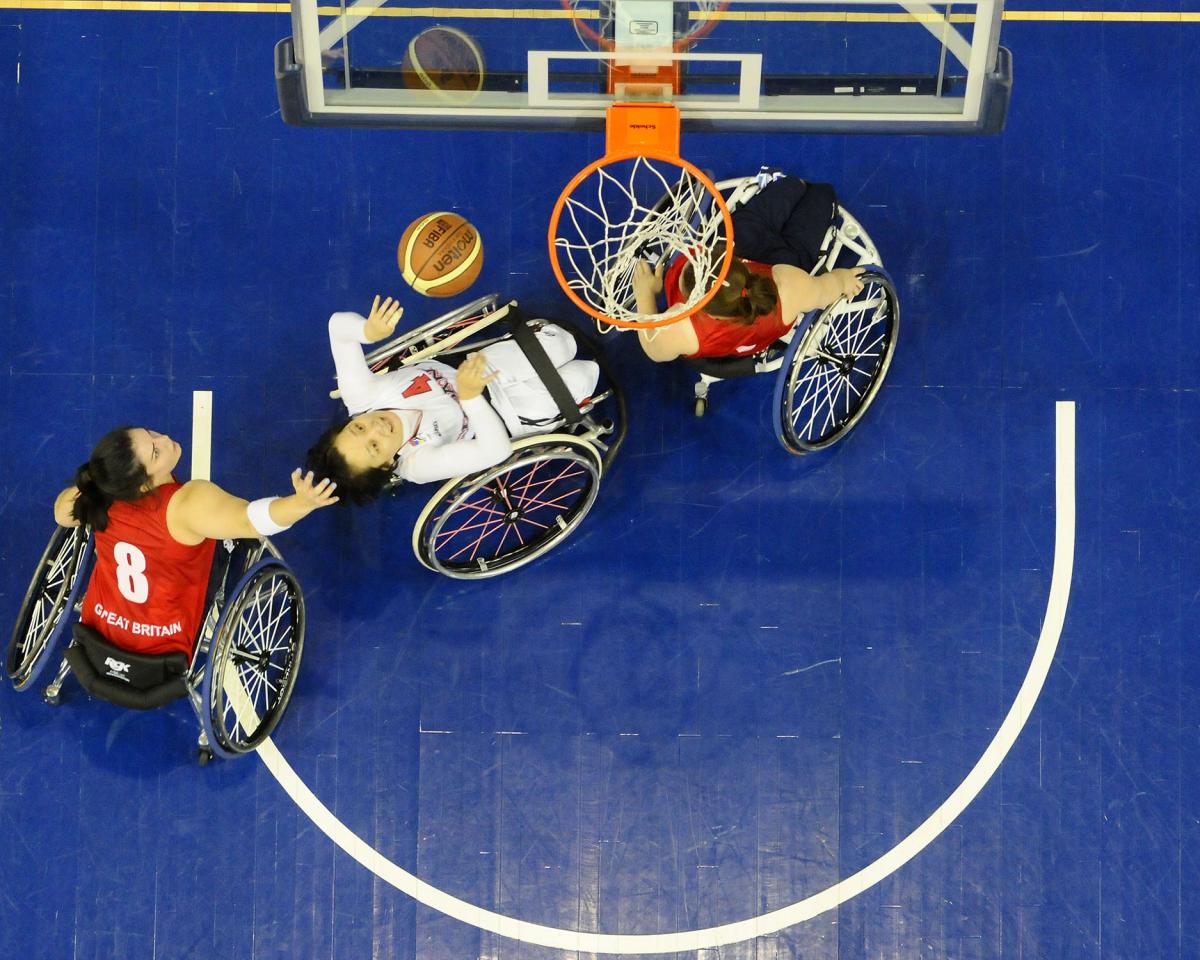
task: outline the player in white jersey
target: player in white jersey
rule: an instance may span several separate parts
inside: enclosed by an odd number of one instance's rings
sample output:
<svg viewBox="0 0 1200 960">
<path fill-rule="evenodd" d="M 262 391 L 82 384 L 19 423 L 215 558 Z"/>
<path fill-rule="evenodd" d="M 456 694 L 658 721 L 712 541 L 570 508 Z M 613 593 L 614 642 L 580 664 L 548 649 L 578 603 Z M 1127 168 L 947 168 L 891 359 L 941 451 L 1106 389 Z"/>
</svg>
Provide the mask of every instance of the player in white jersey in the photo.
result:
<svg viewBox="0 0 1200 960">
<path fill-rule="evenodd" d="M 340 497 L 360 504 L 374 499 L 394 476 L 413 483 L 434 482 L 482 470 L 509 457 L 512 438 L 545 431 L 560 417 L 553 399 L 515 342 L 507 341 L 487 346 L 455 368 L 436 360 L 425 360 L 394 371 L 375 373 L 367 365 L 361 345 L 390 337 L 403 311 L 392 299 L 375 298 L 369 317 L 350 312 L 333 313 L 329 321 L 329 335 L 340 394 L 350 416 L 331 425 L 308 453 L 308 463 L 321 474 L 337 482 Z M 536 334 L 576 402 L 593 394 L 600 371 L 595 361 L 576 359 L 575 338 L 562 327 L 547 323 Z"/>
</svg>

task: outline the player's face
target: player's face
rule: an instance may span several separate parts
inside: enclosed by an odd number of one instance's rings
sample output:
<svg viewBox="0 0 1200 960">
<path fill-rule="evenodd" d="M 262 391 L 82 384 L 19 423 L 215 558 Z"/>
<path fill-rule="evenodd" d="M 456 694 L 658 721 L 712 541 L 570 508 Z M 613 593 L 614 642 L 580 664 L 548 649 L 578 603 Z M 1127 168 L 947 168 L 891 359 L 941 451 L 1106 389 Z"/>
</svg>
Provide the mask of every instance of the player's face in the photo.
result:
<svg viewBox="0 0 1200 960">
<path fill-rule="evenodd" d="M 352 470 L 359 472 L 375 467 L 390 466 L 407 439 L 401 419 L 393 411 L 373 411 L 354 417 L 334 440 L 334 447 L 343 457 Z"/>
<path fill-rule="evenodd" d="M 182 447 L 167 435 L 145 428 L 136 428 L 130 431 L 130 437 L 136 457 L 146 470 L 152 482 L 156 484 L 168 481 L 182 454 Z"/>
</svg>

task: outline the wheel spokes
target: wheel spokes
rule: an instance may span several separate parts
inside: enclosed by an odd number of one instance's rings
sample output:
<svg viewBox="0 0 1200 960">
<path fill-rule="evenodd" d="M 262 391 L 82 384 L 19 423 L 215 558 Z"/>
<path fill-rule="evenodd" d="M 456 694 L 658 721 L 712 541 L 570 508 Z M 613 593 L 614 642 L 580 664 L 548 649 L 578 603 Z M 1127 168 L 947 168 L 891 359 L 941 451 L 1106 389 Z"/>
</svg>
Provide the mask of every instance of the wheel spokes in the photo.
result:
<svg viewBox="0 0 1200 960">
<path fill-rule="evenodd" d="M 232 742 L 248 743 L 274 715 L 282 699 L 295 649 L 296 608 L 289 586 L 285 581 L 272 578 L 259 583 L 241 610 L 229 646 L 224 676 L 214 679 L 221 684 L 222 700 L 220 711 L 223 729 Z M 237 709 L 239 701 L 244 699 L 252 707 L 251 716 L 245 716 Z M 226 683 L 235 686 L 233 696 L 226 687 Z M 254 722 L 253 728 L 246 726 L 252 715 Z"/>
<path fill-rule="evenodd" d="M 15 643 L 14 678 L 25 675 L 45 649 L 50 636 L 61 620 L 66 608 L 66 599 L 70 592 L 77 572 L 81 550 L 80 535 L 76 530 L 66 535 L 52 558 L 45 562 L 45 572 L 28 609 L 28 617 L 23 633 Z"/>
<path fill-rule="evenodd" d="M 437 562 L 467 569 L 488 569 L 488 563 L 536 550 L 563 527 L 562 518 L 572 510 L 585 495 L 592 477 L 576 457 L 549 456 L 513 466 L 495 476 L 457 501 L 451 501 L 436 522 L 429 543 Z"/>
<path fill-rule="evenodd" d="M 885 287 L 877 281 L 869 281 L 859 299 L 838 304 L 824 318 L 827 327 L 816 332 L 817 342 L 808 355 L 799 359 L 789 385 L 789 419 L 793 433 L 801 443 L 814 443 L 830 436 L 846 426 L 869 397 L 868 391 L 888 353 L 891 322 L 891 302 Z"/>
</svg>

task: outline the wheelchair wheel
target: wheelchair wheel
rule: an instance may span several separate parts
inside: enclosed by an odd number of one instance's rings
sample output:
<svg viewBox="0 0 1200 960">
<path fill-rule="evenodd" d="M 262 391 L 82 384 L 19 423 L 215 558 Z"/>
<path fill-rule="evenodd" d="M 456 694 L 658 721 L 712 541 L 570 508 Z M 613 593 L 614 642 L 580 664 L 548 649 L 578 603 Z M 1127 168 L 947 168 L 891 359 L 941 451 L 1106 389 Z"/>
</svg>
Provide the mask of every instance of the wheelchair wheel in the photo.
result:
<svg viewBox="0 0 1200 960">
<path fill-rule="evenodd" d="M 891 279 L 880 269 L 871 269 L 862 274 L 863 288 L 852 300 L 840 300 L 817 315 L 815 311 L 799 323 L 807 325 L 794 336 L 776 382 L 774 402 L 777 435 L 788 452 L 800 454 L 828 447 L 846 435 L 859 421 L 880 389 L 893 356 L 899 324 L 899 303 Z"/>
<path fill-rule="evenodd" d="M 209 743 L 217 753 L 228 756 L 253 751 L 273 732 L 288 705 L 301 661 L 305 623 L 304 602 L 297 580 L 289 569 L 272 556 L 253 566 L 236 586 L 216 628 L 203 680 L 202 697 L 207 707 L 204 718 Z"/>
<path fill-rule="evenodd" d="M 456 579 L 479 579 L 507 573 L 545 554 L 574 531 L 594 502 L 598 492 L 603 462 L 599 451 L 588 441 L 564 433 L 516 440 L 512 457 L 493 468 L 447 482 L 427 504 L 414 527 L 413 546 L 416 556 L 425 567 Z"/>
<path fill-rule="evenodd" d="M 24 598 L 8 647 L 6 661 L 8 676 L 17 690 L 24 690 L 35 681 L 50 661 L 58 640 L 70 621 L 69 611 L 77 601 L 86 580 L 92 550 L 91 531 L 86 527 L 69 528 L 57 526 L 38 564 Z"/>
</svg>

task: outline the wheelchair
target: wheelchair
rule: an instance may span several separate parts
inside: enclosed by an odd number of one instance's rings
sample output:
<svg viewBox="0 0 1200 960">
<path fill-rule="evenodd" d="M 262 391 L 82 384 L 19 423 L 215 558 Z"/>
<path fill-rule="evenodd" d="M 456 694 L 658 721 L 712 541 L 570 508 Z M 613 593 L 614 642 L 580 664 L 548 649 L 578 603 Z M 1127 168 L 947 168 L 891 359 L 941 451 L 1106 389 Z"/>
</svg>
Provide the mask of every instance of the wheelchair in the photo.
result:
<svg viewBox="0 0 1200 960">
<path fill-rule="evenodd" d="M 224 541 L 215 548 L 205 616 L 190 657 L 180 652 L 156 655 L 131 653 L 114 646 L 77 619 L 93 564 L 93 538 L 88 527 L 56 527 L 30 581 L 7 650 L 6 673 L 18 692 L 34 685 L 53 661 L 63 636 L 71 635 L 53 679 L 43 690 L 44 701 L 59 706 L 67 676 L 72 673 L 89 695 L 129 709 L 150 710 L 186 696 L 200 724 L 197 758 L 202 766 L 215 756 L 231 758 L 254 751 L 275 729 L 288 705 L 301 661 L 305 622 L 303 597 L 297 579 L 272 544 L 265 540 Z"/>
<path fill-rule="evenodd" d="M 708 410 L 710 386 L 715 382 L 763 374 L 776 374 L 772 408 L 776 437 L 787 451 L 798 455 L 826 448 L 843 438 L 861 419 L 881 387 L 893 357 L 899 326 L 899 303 L 895 287 L 869 234 L 840 203 L 834 210 L 819 247 L 819 255 L 811 273 L 817 275 L 837 267 L 864 267 L 862 290 L 852 298 L 843 298 L 823 310 L 810 311 L 798 320 L 786 335 L 759 354 L 727 358 L 683 358 L 683 363 L 699 375 L 694 387 L 693 412 L 699 418 Z M 723 180 L 715 183 L 731 213 L 773 181 L 768 170 L 760 174 Z M 681 200 L 667 193 L 653 209 L 696 202 L 690 195 Z M 651 245 L 645 253 L 654 262 L 655 251 Z"/>
<path fill-rule="evenodd" d="M 386 372 L 430 357 L 455 366 L 471 353 L 509 338 L 517 343 L 555 400 L 560 416 L 539 426 L 547 431 L 513 440 L 511 457 L 493 467 L 446 481 L 423 507 L 413 528 L 412 547 L 417 560 L 427 569 L 454 579 L 482 579 L 511 572 L 548 553 L 576 530 L 596 500 L 602 478 L 619 451 L 626 434 L 626 398 L 597 343 L 574 325 L 558 320 L 551 321 L 574 334 L 581 357 L 597 361 L 602 375 L 595 394 L 578 405 L 534 334 L 543 322 L 525 317 L 515 301 L 501 304 L 497 294 L 489 294 L 402 334 L 367 354 L 366 361 L 375 372 Z M 405 483 L 395 477 L 387 490 L 396 493 Z"/>
</svg>

